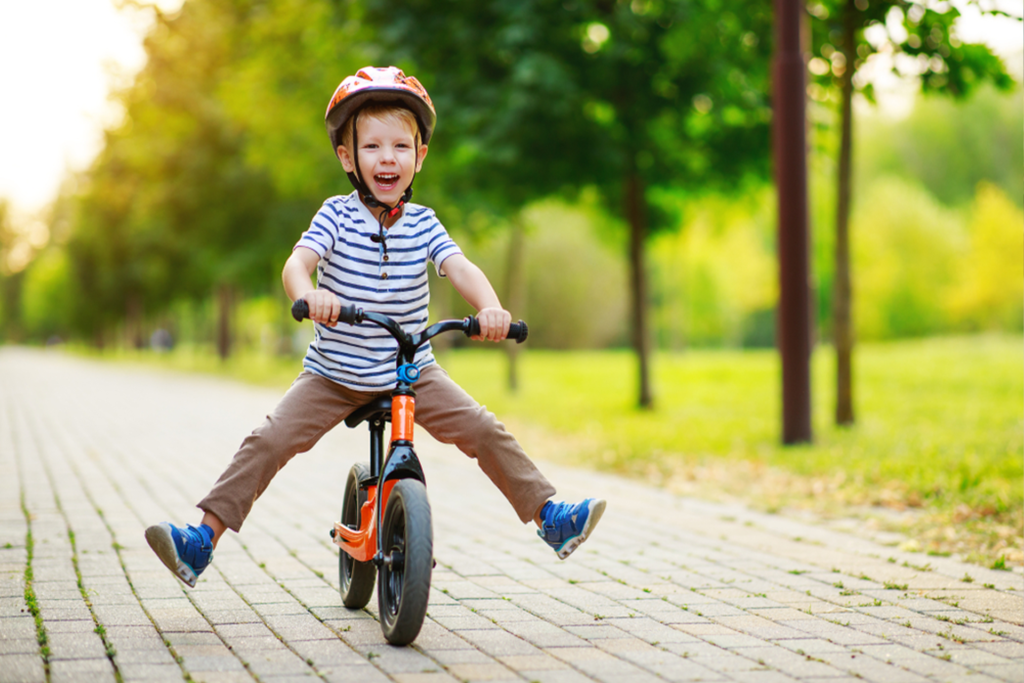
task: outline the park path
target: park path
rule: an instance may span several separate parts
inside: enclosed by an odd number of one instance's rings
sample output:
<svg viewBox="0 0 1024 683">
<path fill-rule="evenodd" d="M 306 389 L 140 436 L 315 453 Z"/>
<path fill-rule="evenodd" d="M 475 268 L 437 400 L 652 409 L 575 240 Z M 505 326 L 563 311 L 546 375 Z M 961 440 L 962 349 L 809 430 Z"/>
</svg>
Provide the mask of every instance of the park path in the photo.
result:
<svg viewBox="0 0 1024 683">
<path fill-rule="evenodd" d="M 0 683 L 118 681 L 296 681 L 436 683 L 459 681 L 505 681 L 638 683 L 660 681 L 827 681 L 1024 681 L 1024 576 L 896 550 L 815 524 L 679 497 L 620 478 L 542 465 L 565 499 L 599 494 L 609 506 L 595 536 L 563 563 L 533 535 L 469 459 L 418 434 L 434 512 L 436 561 L 428 618 L 414 646 L 397 649 L 384 643 L 376 618 L 376 600 L 359 612 L 342 608 L 337 592 L 337 555 L 327 536 L 352 458 L 365 451 L 366 432 L 339 428 L 280 472 L 239 535 L 227 534 L 195 590 L 185 589 L 157 560 L 142 538 L 145 526 L 165 519 L 195 523 L 194 503 L 208 490 L 241 440 L 275 404 L 281 393 L 219 379 L 96 363 L 49 351 L 0 347 Z"/>
</svg>

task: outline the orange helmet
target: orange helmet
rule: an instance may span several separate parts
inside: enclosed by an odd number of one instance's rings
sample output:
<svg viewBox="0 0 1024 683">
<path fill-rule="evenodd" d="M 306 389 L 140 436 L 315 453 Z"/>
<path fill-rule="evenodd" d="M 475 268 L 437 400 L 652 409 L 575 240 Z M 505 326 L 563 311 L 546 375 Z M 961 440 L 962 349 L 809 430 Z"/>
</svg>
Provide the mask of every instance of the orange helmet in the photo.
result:
<svg viewBox="0 0 1024 683">
<path fill-rule="evenodd" d="M 325 114 L 326 127 L 334 150 L 340 143 L 340 132 L 347 120 L 364 104 L 370 101 L 381 102 L 391 102 L 409 109 L 415 114 L 418 121 L 423 145 L 429 143 L 436 121 L 436 113 L 428 93 L 416 78 L 406 76 L 403 71 L 393 66 L 383 68 L 370 66 L 360 69 L 355 75 L 346 77 L 337 88 L 330 101 Z"/>
</svg>

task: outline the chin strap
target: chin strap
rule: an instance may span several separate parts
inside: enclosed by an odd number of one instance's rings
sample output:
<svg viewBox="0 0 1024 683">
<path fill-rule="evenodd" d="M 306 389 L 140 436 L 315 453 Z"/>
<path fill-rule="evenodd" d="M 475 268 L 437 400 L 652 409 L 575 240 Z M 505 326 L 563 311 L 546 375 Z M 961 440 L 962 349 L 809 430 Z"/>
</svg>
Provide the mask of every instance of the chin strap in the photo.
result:
<svg viewBox="0 0 1024 683">
<path fill-rule="evenodd" d="M 412 181 L 394 207 L 388 205 L 378 200 L 361 179 L 361 172 L 359 166 L 357 123 L 358 109 L 352 116 L 352 146 L 354 151 L 353 156 L 355 171 L 346 173 L 348 177 L 364 204 L 371 209 L 385 208 L 378 216 L 379 231 L 377 235 L 371 236 L 372 241 L 381 245 L 384 256 L 387 252 L 384 230 L 384 224 L 387 218 L 397 216 L 401 211 L 403 206 L 411 200 L 413 193 Z M 415 169 L 414 171 L 413 182 L 415 178 Z"/>
</svg>

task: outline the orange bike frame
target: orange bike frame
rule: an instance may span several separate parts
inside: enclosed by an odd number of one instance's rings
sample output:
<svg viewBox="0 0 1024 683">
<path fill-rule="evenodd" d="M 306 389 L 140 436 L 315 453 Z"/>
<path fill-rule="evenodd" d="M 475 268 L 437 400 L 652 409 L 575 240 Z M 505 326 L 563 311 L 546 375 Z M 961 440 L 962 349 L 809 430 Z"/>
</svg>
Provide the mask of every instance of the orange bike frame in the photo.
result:
<svg viewBox="0 0 1024 683">
<path fill-rule="evenodd" d="M 366 562 L 372 560 L 377 551 L 377 522 L 376 507 L 378 485 L 369 486 L 367 501 L 361 506 L 359 530 L 353 530 L 338 522 L 334 523 L 334 543 L 355 560 L 361 562 Z M 405 441 L 411 444 L 413 440 L 415 401 L 413 396 L 395 394 L 392 398 L 391 441 L 392 445 L 398 441 Z M 383 497 L 379 509 L 386 509 L 388 499 L 397 480 L 388 480 L 383 487 Z"/>
</svg>

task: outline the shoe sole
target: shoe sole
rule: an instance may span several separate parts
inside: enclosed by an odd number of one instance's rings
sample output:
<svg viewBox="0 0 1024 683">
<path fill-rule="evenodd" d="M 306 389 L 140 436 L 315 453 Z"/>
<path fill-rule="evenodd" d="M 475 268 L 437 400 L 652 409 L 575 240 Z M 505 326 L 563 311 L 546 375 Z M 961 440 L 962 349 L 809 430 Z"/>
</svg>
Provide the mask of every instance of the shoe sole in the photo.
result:
<svg viewBox="0 0 1024 683">
<path fill-rule="evenodd" d="M 565 542 L 556 552 L 559 559 L 564 560 L 577 548 L 586 540 L 601 518 L 606 506 L 606 501 L 602 500 L 597 500 L 589 511 L 587 521 L 581 533 L 575 537 Z"/>
<path fill-rule="evenodd" d="M 146 528 L 145 537 L 148 543 L 158 557 L 173 574 L 187 585 L 194 588 L 198 577 L 189 565 L 180 560 L 173 538 L 170 526 L 166 522 Z"/>
</svg>

